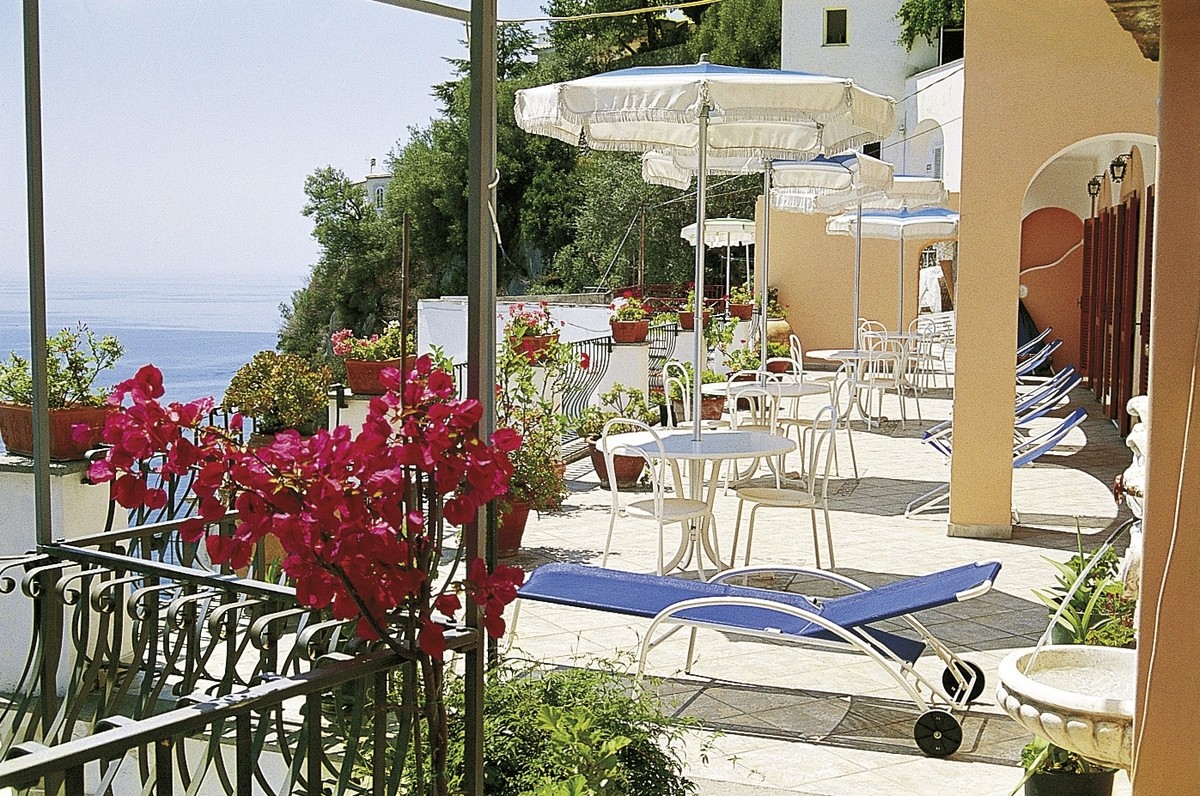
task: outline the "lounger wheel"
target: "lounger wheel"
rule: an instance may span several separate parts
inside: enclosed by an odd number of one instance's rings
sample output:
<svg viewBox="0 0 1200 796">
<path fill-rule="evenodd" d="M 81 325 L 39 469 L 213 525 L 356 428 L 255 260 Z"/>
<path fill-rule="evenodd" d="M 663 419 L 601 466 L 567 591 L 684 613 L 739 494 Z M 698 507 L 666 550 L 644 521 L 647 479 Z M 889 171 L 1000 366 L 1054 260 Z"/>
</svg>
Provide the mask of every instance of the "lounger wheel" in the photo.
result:
<svg viewBox="0 0 1200 796">
<path fill-rule="evenodd" d="M 914 739 L 923 753 L 931 757 L 946 757 L 957 751 L 961 745 L 963 737 L 961 725 L 952 714 L 944 710 L 934 709 L 923 713 L 916 721 L 914 727 Z"/>
<path fill-rule="evenodd" d="M 969 681 L 973 673 L 975 679 L 967 700 L 958 700 L 960 685 L 958 680 L 949 666 L 943 671 L 942 684 L 946 694 L 954 701 L 963 704 L 976 701 L 985 689 L 985 678 L 981 667 L 970 661 L 954 662 L 953 665 L 963 677 Z"/>
</svg>

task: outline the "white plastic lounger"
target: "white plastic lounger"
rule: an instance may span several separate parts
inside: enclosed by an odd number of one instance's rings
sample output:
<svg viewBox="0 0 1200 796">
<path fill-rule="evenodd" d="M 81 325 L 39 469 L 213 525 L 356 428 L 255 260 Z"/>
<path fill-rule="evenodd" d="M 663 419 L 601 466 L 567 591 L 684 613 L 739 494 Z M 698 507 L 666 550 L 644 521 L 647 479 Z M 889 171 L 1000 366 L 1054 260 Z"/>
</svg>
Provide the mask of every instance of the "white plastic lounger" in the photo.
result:
<svg viewBox="0 0 1200 796">
<path fill-rule="evenodd" d="M 1001 566 L 995 561 L 970 564 L 873 588 L 833 572 L 800 567 L 760 566 L 729 570 L 705 581 L 632 573 L 574 564 L 552 563 L 535 569 L 518 592 L 518 598 L 652 619 L 640 648 L 638 676 L 643 672 L 649 650 L 684 625 L 692 630 L 685 671 L 691 673 L 698 627 L 807 645 L 852 650 L 866 655 L 888 671 L 921 712 L 914 726 L 914 739 L 927 756 L 945 756 L 954 753 L 962 743 L 962 727 L 950 711 L 976 699 L 984 689 L 983 670 L 957 656 L 912 616 L 920 611 L 976 597 L 989 591 Z M 811 576 L 839 583 L 852 593 L 832 598 L 812 598 L 792 593 L 729 584 L 729 579 L 766 572 Z M 933 683 L 912 667 L 928 645 L 946 666 L 941 683 Z M 870 626 L 889 619 L 901 619 L 919 634 L 918 641 Z M 656 631 L 665 623 L 673 626 L 656 639 Z"/>
</svg>

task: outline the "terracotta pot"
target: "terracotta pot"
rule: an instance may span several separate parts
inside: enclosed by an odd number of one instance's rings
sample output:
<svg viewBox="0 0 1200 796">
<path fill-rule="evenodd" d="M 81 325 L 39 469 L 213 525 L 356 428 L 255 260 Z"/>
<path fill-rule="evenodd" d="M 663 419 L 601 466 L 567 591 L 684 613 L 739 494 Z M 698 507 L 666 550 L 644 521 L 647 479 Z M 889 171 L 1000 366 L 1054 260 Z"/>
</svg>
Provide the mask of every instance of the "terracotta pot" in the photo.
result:
<svg viewBox="0 0 1200 796">
<path fill-rule="evenodd" d="M 641 456 L 630 456 L 614 455 L 613 459 L 618 490 L 635 487 L 644 469 L 645 461 Z M 604 454 L 597 444 L 598 440 L 590 439 L 588 441 L 591 461 L 598 477 L 602 488 L 609 489 L 610 485 L 609 477 Z"/>
<path fill-rule="evenodd" d="M 781 373 L 785 373 L 789 371 L 791 363 L 783 361 L 769 361 L 767 363 L 766 368 L 768 372 Z"/>
<path fill-rule="evenodd" d="M 347 384 L 354 395 L 383 395 L 386 391 L 379 378 L 382 370 L 389 367 L 398 368 L 405 372 L 409 371 L 415 366 L 416 360 L 415 356 L 406 357 L 403 361 L 399 358 L 384 360 L 364 360 L 348 359 L 344 361 L 347 374 Z"/>
<path fill-rule="evenodd" d="M 694 312 L 688 311 L 681 311 L 679 314 L 679 321 L 681 329 L 685 331 L 690 331 L 694 330 L 695 323 Z M 705 310 L 703 320 L 704 325 L 708 326 L 711 316 L 711 310 Z"/>
<path fill-rule="evenodd" d="M 728 306 L 730 316 L 742 320 L 750 320 L 753 314 L 754 304 L 750 303 L 746 304 L 740 304 L 730 303 Z"/>
<path fill-rule="evenodd" d="M 515 341 L 514 348 L 524 353 L 530 363 L 535 363 L 542 359 L 545 352 L 550 346 L 558 342 L 559 338 L 558 334 L 537 336 L 524 336 Z"/>
<path fill-rule="evenodd" d="M 531 503 L 513 501 L 508 504 L 508 510 L 504 512 L 497 528 L 497 556 L 501 558 L 509 558 L 514 557 L 518 554 L 528 518 L 531 510 Z"/>
<path fill-rule="evenodd" d="M 1085 774 L 1078 774 L 1055 772 L 1042 772 L 1033 774 L 1025 784 L 1024 793 L 1028 796 L 1111 796 L 1115 771 L 1112 770 Z"/>
<path fill-rule="evenodd" d="M 614 320 L 610 321 L 611 333 L 615 343 L 638 343 L 643 342 L 648 338 L 649 318 L 635 321 L 620 321 Z"/>
<path fill-rule="evenodd" d="M 720 420 L 724 409 L 726 398 L 719 396 L 702 396 L 701 401 L 701 420 Z M 678 421 L 682 421 L 685 416 L 682 400 L 672 399 L 672 408 Z"/>
<path fill-rule="evenodd" d="M 49 410 L 50 432 L 50 456 L 52 460 L 62 461 L 83 459 L 87 451 L 99 446 L 105 418 L 115 409 L 108 407 L 70 407 Z M 0 402 L 0 434 L 9 453 L 32 456 L 33 446 L 33 417 L 32 406 Z M 78 424 L 88 425 L 89 431 L 87 438 L 81 444 L 74 441 L 72 428 Z"/>
</svg>

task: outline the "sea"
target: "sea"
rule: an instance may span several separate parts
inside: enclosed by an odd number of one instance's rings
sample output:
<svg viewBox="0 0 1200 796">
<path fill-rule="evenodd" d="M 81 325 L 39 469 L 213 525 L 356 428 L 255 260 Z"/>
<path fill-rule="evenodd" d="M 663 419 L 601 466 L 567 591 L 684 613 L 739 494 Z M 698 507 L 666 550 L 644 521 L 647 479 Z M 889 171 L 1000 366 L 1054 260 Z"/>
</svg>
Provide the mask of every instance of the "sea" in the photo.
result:
<svg viewBox="0 0 1200 796">
<path fill-rule="evenodd" d="M 110 385 L 133 375 L 143 364 L 152 363 L 163 372 L 167 400 L 186 401 L 210 395 L 219 402 L 234 372 L 260 350 L 275 348 L 281 320 L 279 307 L 299 285 L 262 280 L 249 284 L 220 280 L 208 282 L 105 277 L 50 281 L 48 285 L 47 324 L 48 333 L 83 322 L 98 335 L 115 335 L 124 346 L 124 355 L 115 368 L 102 376 L 100 384 Z M 30 349 L 28 286 L 23 280 L 0 281 L 0 358 L 7 360 L 10 351 L 28 357 Z"/>
</svg>

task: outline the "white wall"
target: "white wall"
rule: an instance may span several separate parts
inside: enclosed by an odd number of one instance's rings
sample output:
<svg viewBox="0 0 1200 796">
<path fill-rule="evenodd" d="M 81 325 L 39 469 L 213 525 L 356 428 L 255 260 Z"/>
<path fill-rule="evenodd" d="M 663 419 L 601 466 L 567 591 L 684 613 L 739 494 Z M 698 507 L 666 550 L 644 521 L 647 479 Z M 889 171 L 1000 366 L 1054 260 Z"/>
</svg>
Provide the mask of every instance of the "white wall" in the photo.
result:
<svg viewBox="0 0 1200 796">
<path fill-rule="evenodd" d="M 904 144 L 886 143 L 882 151 L 883 158 L 896 164 L 896 174 L 910 174 L 920 176 L 935 176 L 932 151 L 939 136 L 942 149 L 942 178 L 947 191 L 959 194 L 961 185 L 962 129 L 964 74 L 963 60 L 958 60 L 915 75 L 907 80 L 904 95 L 909 98 L 897 108 L 898 126 L 903 132 Z"/>
<path fill-rule="evenodd" d="M 429 351 L 431 345 L 439 345 L 457 364 L 467 361 L 467 301 L 465 297 L 444 297 L 437 299 L 422 300 L 418 303 L 417 340 L 418 351 L 422 353 Z M 610 335 L 609 310 L 606 304 L 580 305 L 576 304 L 550 304 L 551 319 L 567 322 L 559 334 L 562 342 L 572 342 Z M 510 307 L 519 301 L 498 302 L 497 343 Z"/>
<path fill-rule="evenodd" d="M 851 78 L 864 89 L 891 96 L 899 102 L 905 95 L 907 77 L 937 65 L 937 50 L 921 38 L 910 53 L 899 42 L 901 28 L 895 16 L 900 4 L 899 0 L 783 0 L 781 65 L 783 69 Z M 824 46 L 824 12 L 826 8 L 847 8 L 847 45 Z M 886 139 L 885 143 L 899 140 L 899 134 Z"/>
</svg>

